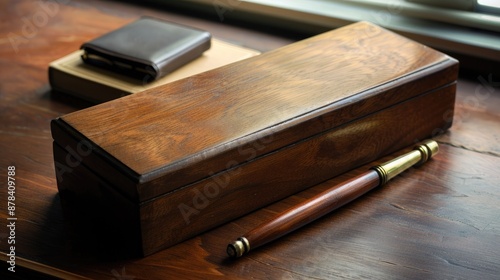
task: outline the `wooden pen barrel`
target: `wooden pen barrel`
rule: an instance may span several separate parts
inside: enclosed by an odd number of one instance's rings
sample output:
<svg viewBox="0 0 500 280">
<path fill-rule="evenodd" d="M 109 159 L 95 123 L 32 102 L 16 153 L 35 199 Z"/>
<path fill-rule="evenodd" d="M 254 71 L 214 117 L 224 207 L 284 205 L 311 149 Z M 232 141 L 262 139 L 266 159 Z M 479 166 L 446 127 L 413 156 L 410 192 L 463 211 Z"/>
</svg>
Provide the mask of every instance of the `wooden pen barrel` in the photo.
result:
<svg viewBox="0 0 500 280">
<path fill-rule="evenodd" d="M 234 242 L 229 244 L 227 248 L 228 255 L 232 257 L 239 257 L 251 250 L 281 237 L 319 218 L 359 197 L 377 186 L 383 185 L 388 181 L 413 165 L 419 165 L 424 163 L 438 152 L 438 145 L 435 141 L 429 140 L 418 146 L 412 151 L 383 164 L 376 166 L 360 175 L 326 190 L 307 200 L 281 213 L 276 217 L 262 224 Z"/>
<path fill-rule="evenodd" d="M 251 246 L 252 249 L 272 241 L 289 233 L 315 220 L 340 207 L 350 202 L 379 185 L 379 176 L 376 171 L 371 170 L 338 185 L 330 189 L 318 194 L 312 198 L 301 203 L 281 213 L 279 217 L 261 225 L 249 232 L 245 236 Z"/>
</svg>

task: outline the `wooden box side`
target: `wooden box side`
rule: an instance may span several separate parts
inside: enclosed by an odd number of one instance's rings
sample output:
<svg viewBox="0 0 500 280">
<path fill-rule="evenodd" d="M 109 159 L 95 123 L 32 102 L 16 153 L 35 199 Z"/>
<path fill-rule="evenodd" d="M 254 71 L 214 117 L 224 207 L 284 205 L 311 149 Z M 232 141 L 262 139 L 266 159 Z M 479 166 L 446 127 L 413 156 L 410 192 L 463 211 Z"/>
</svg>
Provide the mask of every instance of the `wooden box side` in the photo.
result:
<svg viewBox="0 0 500 280">
<path fill-rule="evenodd" d="M 56 130 L 64 126 L 80 133 L 100 151 L 101 164 L 122 168 L 132 181 L 124 191 L 142 202 L 210 176 L 225 169 L 232 168 L 232 164 L 227 165 L 227 158 L 246 159 L 241 151 L 272 135 L 278 136 L 264 149 L 253 150 L 256 157 L 276 150 L 340 124 L 330 120 L 339 119 L 346 122 L 405 100 L 423 92 L 418 83 L 411 84 L 405 91 L 394 90 L 404 88 L 404 80 L 416 80 L 422 77 L 435 77 L 420 86 L 437 87 L 452 83 L 456 78 L 456 74 L 447 70 L 457 62 L 442 54 L 368 23 L 358 23 L 345 28 L 341 28 L 254 58 L 217 69 L 158 88 L 119 99 L 61 117 L 56 123 L 61 125 Z M 449 71 L 447 75 L 428 75 L 440 71 Z M 199 172 L 191 171 L 205 165 L 210 167 Z M 307 129 L 298 130 L 308 121 Z M 92 155 L 82 160 L 94 160 Z M 97 173 L 107 168 L 95 168 Z M 107 176 L 103 171 L 99 176 Z"/>
<path fill-rule="evenodd" d="M 456 88 L 454 83 L 435 90 L 329 130 L 290 146 L 285 147 L 282 151 L 264 155 L 255 160 L 214 175 L 189 186 L 142 204 L 140 209 L 143 253 L 147 255 L 175 244 L 202 232 L 316 184 L 385 155 L 429 137 L 442 133 L 451 126 Z"/>
<path fill-rule="evenodd" d="M 122 194 L 132 202 L 138 203 L 140 201 L 137 191 L 138 179 L 139 175 L 135 173 L 122 163 L 111 156 L 89 140 L 84 135 L 67 124 L 59 118 L 51 121 L 51 131 L 54 142 L 60 147 L 66 151 L 65 156 L 58 154 L 56 159 L 56 150 L 54 150 L 56 177 L 58 184 L 58 189 L 65 186 L 61 184 L 67 176 L 71 176 L 77 166 L 84 165 L 95 172 L 97 176 L 105 178 L 116 191 Z M 76 183 L 74 189 L 79 185 Z"/>
</svg>

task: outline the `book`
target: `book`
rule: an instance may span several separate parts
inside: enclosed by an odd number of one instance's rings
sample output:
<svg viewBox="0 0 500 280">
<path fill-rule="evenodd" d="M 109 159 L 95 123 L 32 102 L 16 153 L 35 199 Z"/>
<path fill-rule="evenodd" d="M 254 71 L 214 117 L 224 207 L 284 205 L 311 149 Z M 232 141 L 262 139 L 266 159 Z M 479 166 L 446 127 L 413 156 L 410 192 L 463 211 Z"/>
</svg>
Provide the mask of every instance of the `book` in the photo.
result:
<svg viewBox="0 0 500 280">
<path fill-rule="evenodd" d="M 49 64 L 49 81 L 52 89 L 65 94 L 69 94 L 96 103 L 100 103 L 104 102 L 159 86 L 187 77 L 197 74 L 260 54 L 258 51 L 229 43 L 216 39 L 212 39 L 212 47 L 208 50 L 200 57 L 181 67 L 160 79 L 153 82 L 145 84 L 138 80 L 84 63 L 81 58 L 83 51 L 81 50 L 76 51 L 54 61 Z"/>
</svg>

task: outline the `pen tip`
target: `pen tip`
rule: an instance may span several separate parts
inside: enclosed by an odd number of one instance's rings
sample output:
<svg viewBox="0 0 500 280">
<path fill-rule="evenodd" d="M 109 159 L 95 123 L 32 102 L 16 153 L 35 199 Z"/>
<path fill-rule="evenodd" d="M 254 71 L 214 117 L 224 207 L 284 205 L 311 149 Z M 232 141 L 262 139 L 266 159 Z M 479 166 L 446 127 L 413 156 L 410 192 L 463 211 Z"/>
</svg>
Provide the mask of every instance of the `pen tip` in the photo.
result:
<svg viewBox="0 0 500 280">
<path fill-rule="evenodd" d="M 226 251 L 228 255 L 229 256 L 233 258 L 236 258 L 237 253 L 234 245 L 231 243 L 232 244 L 228 244 Z"/>
<path fill-rule="evenodd" d="M 229 256 L 233 258 L 238 258 L 250 250 L 250 245 L 248 241 L 245 237 L 240 237 L 235 241 L 229 244 L 228 245 L 226 251 Z"/>
<path fill-rule="evenodd" d="M 228 244 L 226 251 L 229 256 L 233 258 L 238 258 L 242 256 L 244 252 L 244 247 L 241 241 L 238 240 Z"/>
</svg>

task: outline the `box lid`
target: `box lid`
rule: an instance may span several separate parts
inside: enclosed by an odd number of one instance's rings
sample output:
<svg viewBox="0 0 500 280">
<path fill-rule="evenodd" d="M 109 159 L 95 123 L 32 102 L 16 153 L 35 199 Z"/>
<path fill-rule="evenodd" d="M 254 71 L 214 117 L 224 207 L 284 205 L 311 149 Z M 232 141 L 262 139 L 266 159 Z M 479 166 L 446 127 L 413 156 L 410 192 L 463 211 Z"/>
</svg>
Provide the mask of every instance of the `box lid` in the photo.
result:
<svg viewBox="0 0 500 280">
<path fill-rule="evenodd" d="M 430 90 L 452 83 L 456 80 L 456 71 L 450 71 L 450 66 L 457 65 L 456 60 L 420 44 L 366 22 L 360 22 L 307 39 L 264 54 L 190 77 L 63 116 L 52 122 L 53 140 L 68 151 L 93 149 L 80 157 L 82 162 L 115 186 L 126 196 L 135 201 L 145 201 L 175 190 L 212 175 L 237 166 L 342 124 L 381 110 Z M 430 75 L 441 71 L 444 75 Z"/>
</svg>

